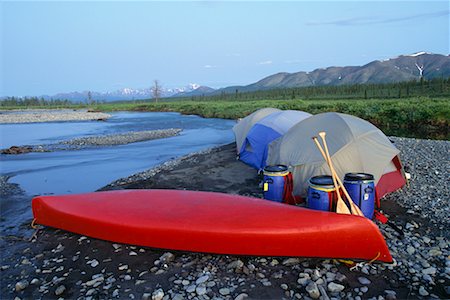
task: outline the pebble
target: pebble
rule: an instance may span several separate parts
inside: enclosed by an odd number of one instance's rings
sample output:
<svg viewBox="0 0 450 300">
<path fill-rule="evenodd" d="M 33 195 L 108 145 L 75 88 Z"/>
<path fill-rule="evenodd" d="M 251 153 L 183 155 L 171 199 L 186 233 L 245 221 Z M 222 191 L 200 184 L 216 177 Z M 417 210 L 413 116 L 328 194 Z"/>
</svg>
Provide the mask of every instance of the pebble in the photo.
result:
<svg viewBox="0 0 450 300">
<path fill-rule="evenodd" d="M 186 289 L 186 290 L 188 293 L 192 293 L 196 290 L 196 286 L 193 284 L 191 285 L 189 285 Z"/>
<path fill-rule="evenodd" d="M 128 269 L 128 265 L 122 265 L 118 267 L 118 270 L 122 271 L 123 270 L 127 270 Z"/>
<path fill-rule="evenodd" d="M 95 259 L 88 261 L 87 264 L 94 268 L 95 267 L 99 265 L 99 262 Z"/>
<path fill-rule="evenodd" d="M 40 280 L 36 278 L 35 278 L 31 280 L 30 284 L 33 285 L 38 285 L 40 282 Z"/>
<path fill-rule="evenodd" d="M 309 296 L 314 299 L 318 299 L 320 296 L 320 292 L 316 283 L 312 282 L 306 286 L 306 291 L 307 291 Z"/>
<path fill-rule="evenodd" d="M 280 285 L 280 287 L 284 290 L 288 290 L 289 286 L 288 288 L 288 285 L 283 283 L 283 284 Z"/>
<path fill-rule="evenodd" d="M 55 291 L 55 295 L 58 296 L 59 296 L 65 292 L 66 288 L 64 285 L 60 285 L 60 287 L 59 285 Z"/>
<path fill-rule="evenodd" d="M 167 252 L 163 254 L 159 259 L 160 262 L 163 263 L 168 263 L 172 262 L 175 258 L 175 255 L 170 252 Z"/>
<path fill-rule="evenodd" d="M 332 293 L 339 292 L 343 291 L 345 287 L 343 285 L 337 284 L 333 282 L 330 282 L 327 287 L 328 287 L 328 290 Z"/>
<path fill-rule="evenodd" d="M 436 272 L 437 271 L 436 268 L 432 267 L 428 267 L 430 268 L 423 269 L 422 272 L 423 274 L 430 275 L 434 275 Z"/>
<path fill-rule="evenodd" d="M 208 281 L 209 277 L 209 275 L 204 275 L 200 277 L 196 280 L 196 284 L 198 284 L 196 285 L 201 284 L 205 282 Z"/>
<path fill-rule="evenodd" d="M 249 295 L 245 293 L 242 293 L 238 295 L 233 299 L 236 300 L 244 300 L 246 297 L 247 299 Z"/>
<path fill-rule="evenodd" d="M 15 285 L 15 289 L 18 293 L 19 292 L 23 290 L 28 287 L 29 284 L 27 280 L 22 280 L 18 282 Z"/>
<path fill-rule="evenodd" d="M 219 293 L 224 296 L 229 295 L 230 293 L 230 289 L 228 288 L 221 288 L 220 290 L 219 288 Z"/>
<path fill-rule="evenodd" d="M 138 254 L 134 251 L 130 251 L 129 254 L 131 256 L 137 256 Z"/>
<path fill-rule="evenodd" d="M 286 259 L 281 263 L 286 266 L 291 266 L 299 264 L 301 261 L 301 259 L 299 258 L 288 258 Z"/>
<path fill-rule="evenodd" d="M 201 285 L 197 286 L 195 290 L 197 295 L 201 296 L 202 295 L 206 294 L 207 291 L 205 286 Z"/>
<path fill-rule="evenodd" d="M 429 292 L 422 286 L 420 286 L 419 290 L 419 294 L 424 297 L 429 295 Z"/>
<path fill-rule="evenodd" d="M 319 284 L 318 288 L 320 292 L 321 296 L 321 300 L 330 300 L 330 299 L 324 287 L 320 285 Z"/>
<path fill-rule="evenodd" d="M 366 292 L 370 289 L 366 286 L 364 286 L 360 288 L 360 291 L 363 293 L 368 293 Z"/>
<path fill-rule="evenodd" d="M 132 279 L 132 277 L 128 274 L 127 273 L 124 277 L 124 280 L 128 281 Z"/>
<path fill-rule="evenodd" d="M 152 293 L 152 300 L 162 300 L 164 296 L 164 291 L 162 289 L 158 289 Z"/>
<path fill-rule="evenodd" d="M 360 284 L 364 285 L 368 285 L 372 282 L 370 280 L 364 277 L 358 277 L 358 280 Z"/>
<path fill-rule="evenodd" d="M 244 264 L 239 258 L 238 260 L 236 260 L 232 262 L 227 265 L 227 269 L 233 269 L 238 270 L 243 268 Z"/>
</svg>

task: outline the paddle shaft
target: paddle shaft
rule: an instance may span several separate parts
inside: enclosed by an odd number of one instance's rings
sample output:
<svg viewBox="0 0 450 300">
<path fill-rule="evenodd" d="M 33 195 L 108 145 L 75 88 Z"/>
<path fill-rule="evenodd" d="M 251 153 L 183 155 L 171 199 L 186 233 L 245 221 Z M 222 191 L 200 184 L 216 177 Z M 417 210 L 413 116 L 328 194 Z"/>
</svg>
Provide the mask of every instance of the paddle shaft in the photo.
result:
<svg viewBox="0 0 450 300">
<path fill-rule="evenodd" d="M 337 175 L 336 170 L 335 172 L 334 166 L 330 165 L 328 163 L 327 157 L 324 151 L 317 138 L 318 137 L 314 137 L 311 139 L 313 139 L 317 147 L 320 151 L 323 157 L 326 161 L 329 166 L 332 173 L 336 179 L 340 189 L 343 191 L 350 204 L 352 213 L 356 215 L 363 216 L 364 216 L 362 212 L 358 206 L 353 203 L 352 198 L 351 198 L 341 180 Z"/>
<path fill-rule="evenodd" d="M 321 136 L 324 146 L 326 157 L 325 161 L 326 161 L 330 169 L 334 186 L 335 186 L 337 197 L 336 213 L 348 214 L 351 214 L 351 212 L 343 200 L 339 192 L 339 187 L 333 172 L 333 168 L 329 153 L 325 138 L 326 133 L 324 132 L 320 132 L 319 135 Z"/>
</svg>

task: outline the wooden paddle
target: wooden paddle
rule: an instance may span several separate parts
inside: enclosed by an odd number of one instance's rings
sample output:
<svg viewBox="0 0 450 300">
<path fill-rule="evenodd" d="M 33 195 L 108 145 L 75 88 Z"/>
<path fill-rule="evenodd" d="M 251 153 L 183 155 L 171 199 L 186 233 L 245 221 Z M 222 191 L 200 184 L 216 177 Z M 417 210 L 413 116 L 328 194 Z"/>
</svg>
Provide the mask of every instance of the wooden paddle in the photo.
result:
<svg viewBox="0 0 450 300">
<path fill-rule="evenodd" d="M 361 216 L 364 216 L 362 212 L 358 206 L 354 204 L 354 203 L 351 198 L 341 180 L 337 175 L 336 170 L 335 172 L 334 166 L 331 165 L 331 168 L 328 162 L 327 157 L 325 152 L 324 151 L 317 138 L 318 137 L 312 137 L 313 140 L 320 151 L 324 159 L 326 160 L 331 170 L 332 174 L 336 179 L 340 189 L 342 189 L 349 203 L 350 203 L 352 215 L 353 214 Z"/>
<path fill-rule="evenodd" d="M 336 212 L 342 214 L 351 214 L 351 212 L 340 195 L 339 191 L 339 187 L 336 180 L 336 177 L 334 176 L 333 169 L 330 158 L 327 145 L 325 139 L 325 132 L 320 132 L 319 134 L 321 137 L 324 144 L 325 151 L 326 157 L 325 161 L 326 161 L 330 169 L 333 182 L 334 185 L 336 190 L 337 198 Z"/>
</svg>

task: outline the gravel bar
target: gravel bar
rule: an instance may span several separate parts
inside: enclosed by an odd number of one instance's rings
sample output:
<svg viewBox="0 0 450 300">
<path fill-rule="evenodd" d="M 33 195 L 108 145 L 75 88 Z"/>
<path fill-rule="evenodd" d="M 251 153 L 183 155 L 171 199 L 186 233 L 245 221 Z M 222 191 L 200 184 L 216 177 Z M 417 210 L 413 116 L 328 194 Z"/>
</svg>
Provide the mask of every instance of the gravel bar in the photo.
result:
<svg viewBox="0 0 450 300">
<path fill-rule="evenodd" d="M 27 123 L 55 122 L 82 121 L 89 121 L 98 120 L 102 121 L 107 119 L 111 117 L 111 115 L 105 113 L 99 112 L 79 111 L 75 111 L 59 110 L 53 111 L 47 110 L 49 111 L 37 111 L 14 113 L 6 113 L 4 112 L 0 114 L 0 123 L 6 124 Z"/>
<path fill-rule="evenodd" d="M 116 134 L 100 136 L 86 137 L 78 138 L 62 142 L 62 144 L 78 146 L 104 146 L 121 145 L 138 142 L 149 140 L 171 137 L 179 134 L 183 129 L 177 129 L 171 128 L 169 129 L 153 130 L 143 131 L 129 132 L 120 134 Z"/>
</svg>

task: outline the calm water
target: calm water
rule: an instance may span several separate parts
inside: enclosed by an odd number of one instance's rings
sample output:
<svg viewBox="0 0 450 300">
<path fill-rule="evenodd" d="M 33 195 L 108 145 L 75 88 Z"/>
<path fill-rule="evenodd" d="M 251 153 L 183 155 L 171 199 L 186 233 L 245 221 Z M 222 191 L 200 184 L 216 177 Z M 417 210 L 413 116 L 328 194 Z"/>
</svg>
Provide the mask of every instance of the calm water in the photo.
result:
<svg viewBox="0 0 450 300">
<path fill-rule="evenodd" d="M 52 143 L 81 136 L 98 135 L 145 130 L 175 128 L 183 128 L 180 136 L 125 145 L 75 151 L 63 151 L 47 153 L 32 153 L 20 155 L 0 155 L 0 174 L 11 176 L 9 182 L 18 184 L 25 192 L 27 196 L 21 197 L 15 196 L 0 200 L 2 223 L 20 223 L 20 219 L 31 219 L 30 202 L 31 196 L 46 194 L 60 194 L 90 192 L 102 187 L 115 180 L 153 167 L 171 159 L 204 149 L 229 143 L 234 139 L 231 129 L 235 122 L 230 120 L 214 119 L 205 119 L 197 116 L 183 115 L 176 113 L 142 113 L 120 112 L 115 114 L 106 122 L 71 122 L 0 125 L 0 148 L 6 148 L 15 145 L 32 145 Z M 9 217 L 12 212 L 17 217 L 13 220 Z"/>
</svg>

